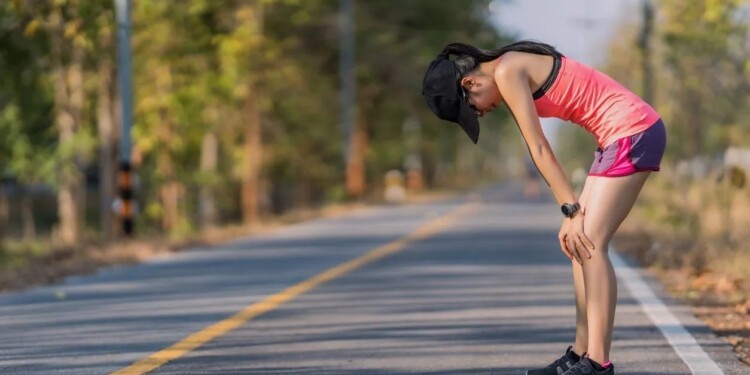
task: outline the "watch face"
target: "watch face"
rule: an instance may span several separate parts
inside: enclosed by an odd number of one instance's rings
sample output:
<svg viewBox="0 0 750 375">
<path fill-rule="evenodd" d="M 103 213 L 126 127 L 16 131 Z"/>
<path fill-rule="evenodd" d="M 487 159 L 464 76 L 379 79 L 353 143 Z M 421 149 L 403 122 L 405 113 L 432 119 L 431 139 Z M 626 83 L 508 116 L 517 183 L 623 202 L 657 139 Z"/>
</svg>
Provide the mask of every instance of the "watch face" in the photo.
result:
<svg viewBox="0 0 750 375">
<path fill-rule="evenodd" d="M 567 203 L 561 207 L 562 211 L 562 212 L 565 216 L 569 216 L 570 214 L 570 208 Z"/>
</svg>

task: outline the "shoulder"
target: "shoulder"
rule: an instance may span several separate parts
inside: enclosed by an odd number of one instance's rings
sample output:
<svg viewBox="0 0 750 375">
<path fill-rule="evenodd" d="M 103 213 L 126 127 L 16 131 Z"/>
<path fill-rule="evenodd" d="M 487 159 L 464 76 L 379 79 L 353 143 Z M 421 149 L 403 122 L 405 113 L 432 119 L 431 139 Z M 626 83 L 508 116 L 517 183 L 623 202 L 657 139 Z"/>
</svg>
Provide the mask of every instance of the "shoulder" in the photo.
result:
<svg viewBox="0 0 750 375">
<path fill-rule="evenodd" d="M 511 51 L 513 52 L 507 52 L 500 57 L 500 60 L 495 68 L 494 74 L 495 82 L 498 86 L 509 84 L 516 84 L 519 82 L 525 82 L 529 74 L 528 69 L 531 57 L 529 53 Z"/>
<path fill-rule="evenodd" d="M 515 76 L 526 74 L 526 70 L 529 63 L 530 54 L 522 52 L 510 51 L 502 55 L 499 62 L 495 68 L 494 74 L 496 79 L 503 79 Z"/>
</svg>

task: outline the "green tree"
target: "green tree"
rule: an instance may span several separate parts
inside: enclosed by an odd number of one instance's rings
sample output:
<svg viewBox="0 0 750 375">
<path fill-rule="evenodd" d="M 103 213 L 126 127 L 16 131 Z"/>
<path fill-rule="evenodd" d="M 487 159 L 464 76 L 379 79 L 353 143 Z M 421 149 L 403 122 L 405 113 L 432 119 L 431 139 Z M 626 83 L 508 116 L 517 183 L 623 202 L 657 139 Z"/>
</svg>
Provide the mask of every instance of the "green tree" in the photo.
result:
<svg viewBox="0 0 750 375">
<path fill-rule="evenodd" d="M 485 16 L 487 0 L 466 0 L 443 3 L 425 0 L 405 2 L 394 7 L 392 1 L 357 2 L 356 24 L 358 101 L 359 111 L 354 162 L 346 166 L 340 157 L 343 144 L 339 132 L 338 63 L 338 3 L 325 0 L 234 0 L 228 1 L 192 0 L 184 1 L 137 1 L 133 3 L 134 100 L 135 114 L 133 159 L 140 181 L 138 198 L 144 205 L 138 229 L 155 228 L 175 235 L 223 221 L 255 222 L 266 209 L 275 212 L 344 198 L 347 185 L 344 177 L 356 175 L 358 195 L 376 191 L 383 172 L 403 166 L 407 148 L 403 133 L 405 120 L 413 119 L 422 124 L 417 148 L 429 182 L 435 182 L 439 163 L 450 166 L 442 170 L 481 172 L 484 157 L 498 157 L 498 127 L 485 127 L 479 149 L 473 148 L 456 127 L 439 121 L 428 111 L 421 96 L 421 76 L 428 63 L 445 43 L 462 40 L 493 48 L 502 41 Z M 14 140 L 0 142 L 3 168 L 30 181 L 52 181 L 58 190 L 60 233 L 68 245 L 77 243 L 84 225 L 82 171 L 98 160 L 100 226 L 105 240 L 112 225 L 108 207 L 113 195 L 114 163 L 118 137 L 118 103 L 115 80 L 113 4 L 108 0 L 15 1 L 0 6 L 0 44 L 7 53 L 0 57 L 0 67 L 11 73 L 0 78 L 1 125 Z M 27 167 L 47 160 L 49 168 Z"/>
<path fill-rule="evenodd" d="M 747 63 L 750 58 L 750 48 L 748 44 L 748 22 L 741 17 L 741 0 L 711 0 L 687 2 L 674 0 L 660 0 L 658 8 L 664 19 L 659 28 L 662 45 L 663 71 L 666 75 L 663 97 L 667 100 L 665 114 L 672 125 L 670 135 L 674 135 L 674 141 L 670 142 L 670 151 L 682 157 L 718 152 L 730 144 L 734 135 L 745 134 L 750 130 L 743 121 L 750 91 L 750 76 Z"/>
<path fill-rule="evenodd" d="M 22 191 L 21 210 L 24 238 L 29 239 L 35 236 L 35 221 L 33 216 L 32 201 L 27 188 L 33 184 L 57 184 L 57 168 L 59 164 L 55 158 L 57 151 L 55 136 L 58 132 L 53 126 L 54 101 L 50 89 L 50 68 L 52 62 L 47 55 L 50 41 L 47 34 L 39 31 L 43 25 L 39 16 L 21 2 L 4 2 L 0 7 L 0 43 L 3 47 L 3 52 L 0 56 L 0 71 L 4 72 L 0 78 L 0 130 L 4 135 L 0 141 L 0 168 L 5 176 L 12 176 L 17 182 Z"/>
</svg>

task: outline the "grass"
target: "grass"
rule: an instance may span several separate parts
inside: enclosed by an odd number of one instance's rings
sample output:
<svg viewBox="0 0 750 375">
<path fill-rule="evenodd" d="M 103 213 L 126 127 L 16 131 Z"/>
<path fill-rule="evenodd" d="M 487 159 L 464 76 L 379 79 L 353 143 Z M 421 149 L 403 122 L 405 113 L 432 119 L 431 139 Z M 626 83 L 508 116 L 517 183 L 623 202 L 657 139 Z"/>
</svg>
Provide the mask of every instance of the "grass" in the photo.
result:
<svg viewBox="0 0 750 375">
<path fill-rule="evenodd" d="M 0 265 L 6 268 L 15 268 L 23 266 L 29 262 L 49 254 L 52 248 L 50 244 L 46 241 L 37 240 L 33 241 L 6 240 L 0 247 Z"/>
<path fill-rule="evenodd" d="M 694 181 L 674 174 L 671 168 L 665 168 L 661 172 L 652 174 L 645 186 L 634 208 L 615 239 L 616 244 L 626 252 L 634 255 L 643 266 L 686 273 L 693 280 L 702 280 L 711 286 L 713 292 L 718 292 L 731 299 L 750 297 L 750 247 L 750 187 L 737 188 L 726 179 L 715 177 Z"/>
</svg>

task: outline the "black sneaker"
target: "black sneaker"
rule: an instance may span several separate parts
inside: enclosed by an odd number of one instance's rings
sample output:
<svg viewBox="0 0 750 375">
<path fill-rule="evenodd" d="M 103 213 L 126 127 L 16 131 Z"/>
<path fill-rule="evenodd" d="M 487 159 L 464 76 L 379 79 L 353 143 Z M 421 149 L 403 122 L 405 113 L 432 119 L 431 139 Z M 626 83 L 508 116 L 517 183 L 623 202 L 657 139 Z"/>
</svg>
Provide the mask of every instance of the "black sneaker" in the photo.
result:
<svg viewBox="0 0 750 375">
<path fill-rule="evenodd" d="M 575 366 L 579 362 L 574 357 L 574 353 L 572 350 L 573 346 L 571 344 L 566 350 L 565 354 L 551 364 L 543 368 L 539 369 L 534 369 L 526 371 L 526 375 L 561 375 Z"/>
<path fill-rule="evenodd" d="M 563 373 L 563 375 L 614 375 L 615 373 L 613 364 L 611 364 L 605 369 L 601 371 L 596 370 L 588 357 L 582 357 L 580 361 L 574 366 L 570 369 Z"/>
</svg>

